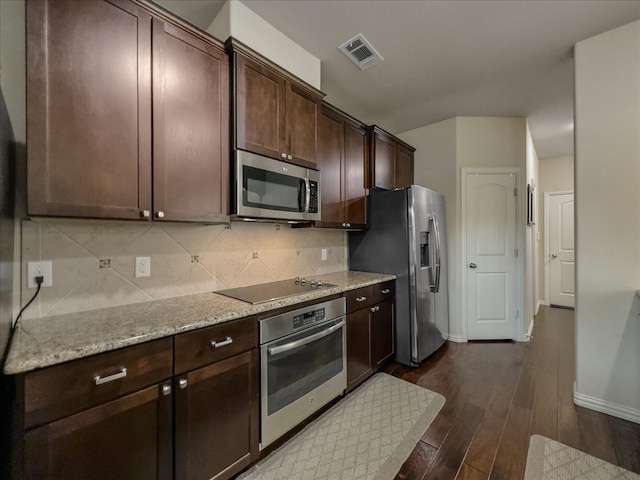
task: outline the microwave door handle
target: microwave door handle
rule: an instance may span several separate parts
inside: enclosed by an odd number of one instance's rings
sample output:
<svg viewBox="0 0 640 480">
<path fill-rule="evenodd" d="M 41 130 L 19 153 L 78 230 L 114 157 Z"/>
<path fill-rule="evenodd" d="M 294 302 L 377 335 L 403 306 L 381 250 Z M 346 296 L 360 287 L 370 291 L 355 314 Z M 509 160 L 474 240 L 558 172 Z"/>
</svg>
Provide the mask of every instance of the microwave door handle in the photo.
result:
<svg viewBox="0 0 640 480">
<path fill-rule="evenodd" d="M 311 196 L 310 182 L 311 181 L 307 178 L 304 179 L 305 185 L 305 205 L 304 212 L 309 212 Z"/>
<path fill-rule="evenodd" d="M 300 180 L 298 186 L 298 210 L 299 212 L 303 212 L 305 207 L 304 208 L 303 197 L 303 185 L 305 182 L 304 180 Z"/>
</svg>

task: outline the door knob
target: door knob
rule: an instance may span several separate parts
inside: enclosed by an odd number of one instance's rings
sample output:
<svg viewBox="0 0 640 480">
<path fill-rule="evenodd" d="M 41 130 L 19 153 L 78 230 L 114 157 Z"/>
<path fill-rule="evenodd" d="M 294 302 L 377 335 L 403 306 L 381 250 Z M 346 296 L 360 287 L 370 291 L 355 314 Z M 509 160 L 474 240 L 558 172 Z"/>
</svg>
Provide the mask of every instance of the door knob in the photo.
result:
<svg viewBox="0 0 640 480">
<path fill-rule="evenodd" d="M 473 269 L 477 268 L 477 264 L 476 264 L 472 262 L 473 263 L 469 263 L 469 267 Z"/>
<path fill-rule="evenodd" d="M 552 258 L 557 258 L 557 254 L 554 253 L 552 254 L 551 255 Z"/>
</svg>

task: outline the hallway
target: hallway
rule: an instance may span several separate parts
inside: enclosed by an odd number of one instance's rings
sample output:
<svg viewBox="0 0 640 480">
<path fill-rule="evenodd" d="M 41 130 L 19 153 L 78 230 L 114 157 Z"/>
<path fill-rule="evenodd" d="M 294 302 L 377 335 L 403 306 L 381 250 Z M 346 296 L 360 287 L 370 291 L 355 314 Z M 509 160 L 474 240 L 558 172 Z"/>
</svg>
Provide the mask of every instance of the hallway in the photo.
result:
<svg viewBox="0 0 640 480">
<path fill-rule="evenodd" d="M 517 480 L 523 477 L 530 434 L 539 434 L 566 444 L 634 472 L 640 473 L 640 425 L 573 405 L 573 387 L 575 363 L 574 346 L 574 311 L 542 306 L 536 319 L 530 343 L 497 342 L 447 343 L 419 367 L 414 369 L 393 363 L 386 368 L 386 372 L 442 394 L 446 397 L 446 404 L 424 435 L 395 478 L 404 480 L 439 479 L 478 480 L 482 479 Z"/>
</svg>

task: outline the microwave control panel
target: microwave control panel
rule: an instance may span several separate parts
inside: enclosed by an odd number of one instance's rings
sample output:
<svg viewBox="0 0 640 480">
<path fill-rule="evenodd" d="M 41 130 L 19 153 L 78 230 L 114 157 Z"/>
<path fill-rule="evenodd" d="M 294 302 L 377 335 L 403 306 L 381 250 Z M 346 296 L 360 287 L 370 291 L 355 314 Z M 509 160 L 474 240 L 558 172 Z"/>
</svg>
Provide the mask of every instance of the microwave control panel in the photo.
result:
<svg viewBox="0 0 640 480">
<path fill-rule="evenodd" d="M 314 181 L 309 181 L 310 189 L 310 196 L 309 213 L 318 213 L 318 184 Z"/>
</svg>

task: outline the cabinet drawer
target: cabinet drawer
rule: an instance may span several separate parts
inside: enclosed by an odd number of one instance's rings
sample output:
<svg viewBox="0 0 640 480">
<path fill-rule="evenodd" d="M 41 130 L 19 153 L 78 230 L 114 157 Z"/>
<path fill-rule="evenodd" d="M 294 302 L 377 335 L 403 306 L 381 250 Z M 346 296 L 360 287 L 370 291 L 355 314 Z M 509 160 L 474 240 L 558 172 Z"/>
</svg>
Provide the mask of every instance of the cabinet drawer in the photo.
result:
<svg viewBox="0 0 640 480">
<path fill-rule="evenodd" d="M 30 372 L 25 375 L 25 426 L 28 428 L 58 419 L 162 381 L 172 376 L 172 337 L 158 340 L 113 351 Z"/>
<path fill-rule="evenodd" d="M 374 302 L 373 295 L 373 286 L 369 286 L 345 292 L 344 295 L 346 299 L 347 313 L 352 312 L 369 306 Z"/>
<path fill-rule="evenodd" d="M 377 303 L 389 300 L 394 301 L 395 299 L 395 281 L 391 280 L 380 284 L 373 285 L 373 303 Z"/>
<path fill-rule="evenodd" d="M 175 373 L 180 374 L 257 347 L 258 343 L 258 323 L 256 317 L 251 317 L 244 319 L 236 320 L 182 334 L 175 337 Z"/>
</svg>

